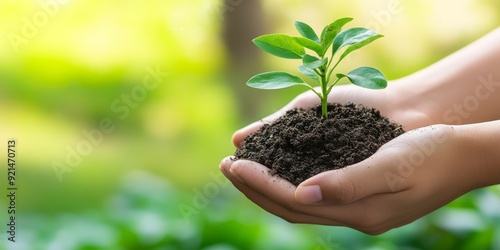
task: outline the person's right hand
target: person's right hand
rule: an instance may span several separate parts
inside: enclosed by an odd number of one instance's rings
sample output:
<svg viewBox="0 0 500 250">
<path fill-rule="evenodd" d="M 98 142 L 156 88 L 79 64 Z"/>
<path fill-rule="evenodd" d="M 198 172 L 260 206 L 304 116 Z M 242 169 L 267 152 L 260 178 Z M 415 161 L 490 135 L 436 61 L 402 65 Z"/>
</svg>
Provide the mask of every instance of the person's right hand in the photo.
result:
<svg viewBox="0 0 500 250">
<path fill-rule="evenodd" d="M 379 109 L 381 113 L 393 121 L 402 125 L 406 131 L 433 124 L 430 117 L 430 110 L 422 110 L 419 104 L 420 102 L 414 98 L 409 97 L 408 93 L 404 96 L 399 93 L 399 89 L 396 82 L 391 82 L 386 89 L 380 90 L 373 90 L 361 88 L 352 84 L 339 86 L 334 87 L 329 96 L 329 102 L 335 102 L 344 104 L 350 102 L 357 104 L 361 104 L 366 107 Z M 235 132 L 232 139 L 234 145 L 238 147 L 243 140 L 250 134 L 256 131 L 266 123 L 270 123 L 279 117 L 285 114 L 285 112 L 294 108 L 308 108 L 320 104 L 319 98 L 311 90 L 298 96 L 283 108 L 271 115 L 247 126 Z M 404 78 L 397 81 L 405 81 Z M 431 101 L 427 99 L 427 104 Z"/>
<path fill-rule="evenodd" d="M 457 126 L 435 125 L 416 129 L 406 133 L 385 144 L 373 155 L 365 160 L 342 169 L 327 171 L 314 176 L 303 182 L 297 187 L 282 178 L 270 174 L 267 167 L 255 162 L 246 160 L 235 160 L 231 157 L 225 158 L 220 165 L 221 170 L 237 189 L 253 202 L 269 212 L 293 223 L 303 223 L 350 227 L 368 234 L 376 235 L 409 223 L 445 205 L 454 199 L 474 189 L 499 183 L 500 169 L 496 154 L 500 148 L 498 141 L 500 121 L 487 123 Z"/>
</svg>

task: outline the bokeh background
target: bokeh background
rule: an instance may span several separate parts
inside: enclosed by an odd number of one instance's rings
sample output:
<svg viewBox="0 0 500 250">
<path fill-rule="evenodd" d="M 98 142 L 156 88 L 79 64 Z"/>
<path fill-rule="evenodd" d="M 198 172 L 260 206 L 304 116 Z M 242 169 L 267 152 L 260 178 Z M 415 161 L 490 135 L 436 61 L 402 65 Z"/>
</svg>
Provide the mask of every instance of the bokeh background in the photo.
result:
<svg viewBox="0 0 500 250">
<path fill-rule="evenodd" d="M 309 23 L 319 32 L 323 26 L 341 17 L 349 16 L 355 19 L 348 27 L 365 26 L 376 30 L 386 36 L 353 56 L 342 67 L 368 65 L 379 68 L 390 79 L 396 79 L 422 69 L 491 31 L 500 24 L 500 2 L 496 0 L 433 0 L 413 1 L 390 0 L 312 1 L 280 0 L 268 1 L 244 0 L 138 1 L 52 0 L 30 1 L 0 0 L 0 153 L 0 195 L 0 249 L 267 249 L 500 249 L 500 190 L 496 187 L 479 190 L 466 195 L 437 211 L 411 224 L 376 237 L 368 236 L 350 229 L 307 225 L 294 225 L 268 214 L 250 202 L 222 177 L 217 167 L 222 158 L 235 152 L 229 140 L 233 131 L 278 109 L 304 90 L 297 88 L 269 92 L 251 89 L 244 84 L 249 77 L 264 70 L 294 70 L 298 63 L 270 57 L 253 46 L 250 39 L 265 33 L 297 34 L 291 22 L 298 20 Z M 10 137 L 17 140 L 17 164 L 16 243 L 8 243 L 7 225 L 7 141 Z"/>
</svg>

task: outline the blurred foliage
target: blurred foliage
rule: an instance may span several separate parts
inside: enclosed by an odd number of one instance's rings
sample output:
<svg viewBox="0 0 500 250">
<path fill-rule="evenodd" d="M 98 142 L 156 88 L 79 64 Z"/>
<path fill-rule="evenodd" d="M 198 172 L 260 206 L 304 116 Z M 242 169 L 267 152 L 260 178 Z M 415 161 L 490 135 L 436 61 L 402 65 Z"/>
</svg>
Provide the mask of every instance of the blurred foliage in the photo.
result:
<svg viewBox="0 0 500 250">
<path fill-rule="evenodd" d="M 213 182 L 212 176 L 220 159 L 234 151 L 230 141 L 232 132 L 247 123 L 277 110 L 303 89 L 286 90 L 265 100 L 259 91 L 242 90 L 255 102 L 256 118 L 237 111 L 240 104 L 232 84 L 243 84 L 253 72 L 252 67 L 288 71 L 298 66 L 293 62 L 285 63 L 263 56 L 261 61 L 240 65 L 229 65 L 231 54 L 226 51 L 221 34 L 225 14 L 238 15 L 246 10 L 247 1 L 194 0 L 190 1 L 81 1 L 59 0 L 27 1 L 0 0 L 0 151 L 5 152 L 7 138 L 16 138 L 18 142 L 18 234 L 20 238 L 14 249 L 430 249 L 500 249 L 498 189 L 485 189 L 465 196 L 446 207 L 410 225 L 376 237 L 370 237 L 349 229 L 289 224 L 262 211 L 231 187 L 225 188 L 186 222 L 179 204 L 191 204 L 198 190 Z M 278 0 L 262 2 L 261 16 L 265 17 L 266 33 L 293 33 L 292 20 L 306 21 L 316 28 L 340 17 L 349 16 L 356 18 L 352 26 L 370 26 L 386 36 L 383 40 L 366 48 L 362 54 L 356 54 L 344 66 L 350 68 L 359 64 L 377 67 L 391 79 L 399 78 L 425 67 L 480 37 L 500 24 L 500 3 L 496 0 L 470 1 L 399 1 L 389 0 L 336 2 L 321 0 L 311 4 L 305 1 Z M 99 130 L 102 120 L 109 120 L 114 127 L 113 132 L 103 134 L 102 142 L 93 144 L 84 156 L 58 179 L 54 167 L 55 163 L 66 164 L 69 154 L 90 140 L 84 132 Z M 144 85 L 150 70 L 162 72 L 157 87 L 144 91 L 142 97 L 134 97 Z M 226 75 L 229 66 L 236 71 L 246 66 L 248 71 L 229 82 Z M 9 250 L 14 246 L 6 244 L 6 230 L 0 230 L 0 245 Z M 0 172 L 0 189 L 5 190 L 5 167 Z M 1 191 L 0 211 L 6 210 L 5 195 Z M 5 225 L 6 218 L 1 211 L 0 225 Z M 240 36 L 242 30 L 225 36 Z M 114 103 L 127 110 L 118 112 Z M 126 103 L 132 97 L 133 104 Z"/>
<path fill-rule="evenodd" d="M 22 229 L 15 249 L 46 250 L 56 249 L 75 250 L 102 249 L 140 249 L 144 250 L 185 249 L 221 250 L 252 249 L 300 250 L 355 249 L 498 249 L 500 245 L 500 216 L 497 209 L 500 204 L 500 196 L 492 194 L 500 190 L 478 191 L 460 198 L 445 208 L 411 224 L 391 231 L 379 236 L 369 236 L 351 229 L 304 225 L 293 225 L 260 210 L 248 201 L 243 203 L 233 202 L 240 195 L 226 180 L 222 182 L 214 180 L 206 185 L 219 185 L 213 192 L 205 192 L 209 189 L 199 189 L 190 193 L 181 191 L 164 179 L 142 171 L 133 171 L 123 176 L 117 186 L 117 191 L 103 203 L 86 212 L 46 216 L 26 214 L 20 216 L 20 223 L 31 226 Z M 195 200 L 205 200 L 205 206 L 195 206 Z M 0 243 L 0 249 L 11 249 L 9 243 Z M 180 206 L 190 207 L 191 213 L 183 213 Z"/>
</svg>

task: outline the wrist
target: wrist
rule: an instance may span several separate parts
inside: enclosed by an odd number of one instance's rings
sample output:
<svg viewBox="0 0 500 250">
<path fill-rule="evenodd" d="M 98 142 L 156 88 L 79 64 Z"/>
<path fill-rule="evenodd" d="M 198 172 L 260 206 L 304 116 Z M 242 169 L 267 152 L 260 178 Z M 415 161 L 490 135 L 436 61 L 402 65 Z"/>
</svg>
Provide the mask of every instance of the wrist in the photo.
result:
<svg viewBox="0 0 500 250">
<path fill-rule="evenodd" d="M 494 121 L 467 125 L 455 126 L 458 138 L 458 144 L 461 149 L 460 151 L 463 155 L 464 161 L 462 162 L 463 166 L 473 179 L 474 181 L 473 188 L 479 188 L 492 185 L 500 184 L 500 120 L 498 121 Z"/>
<path fill-rule="evenodd" d="M 439 104 L 434 103 L 434 100 L 430 99 L 428 93 L 432 91 L 425 88 L 426 87 L 416 88 L 414 86 L 422 86 L 415 77 L 411 76 L 392 81 L 386 89 L 386 96 L 392 106 L 390 116 L 397 117 L 401 117 L 401 123 L 407 131 L 413 129 L 442 123 L 437 114 L 439 109 Z"/>
</svg>

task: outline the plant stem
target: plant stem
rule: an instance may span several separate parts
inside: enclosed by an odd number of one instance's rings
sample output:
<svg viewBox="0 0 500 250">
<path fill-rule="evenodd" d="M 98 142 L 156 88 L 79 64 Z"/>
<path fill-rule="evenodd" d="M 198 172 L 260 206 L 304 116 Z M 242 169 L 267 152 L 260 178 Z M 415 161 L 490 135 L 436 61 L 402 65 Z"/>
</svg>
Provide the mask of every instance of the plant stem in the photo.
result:
<svg viewBox="0 0 500 250">
<path fill-rule="evenodd" d="M 327 98 L 323 97 L 321 101 L 322 103 L 322 113 L 323 119 L 327 119 L 328 118 L 327 103 Z"/>
<path fill-rule="evenodd" d="M 328 113 L 327 109 L 328 101 L 327 103 L 328 98 L 327 83 L 328 83 L 326 73 L 325 75 L 326 70 L 322 70 L 322 72 L 320 80 L 322 91 L 321 103 L 322 107 L 322 115 L 324 119 L 327 119 L 328 117 Z"/>
</svg>

